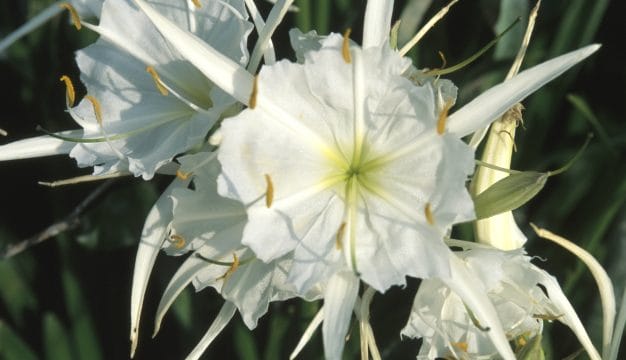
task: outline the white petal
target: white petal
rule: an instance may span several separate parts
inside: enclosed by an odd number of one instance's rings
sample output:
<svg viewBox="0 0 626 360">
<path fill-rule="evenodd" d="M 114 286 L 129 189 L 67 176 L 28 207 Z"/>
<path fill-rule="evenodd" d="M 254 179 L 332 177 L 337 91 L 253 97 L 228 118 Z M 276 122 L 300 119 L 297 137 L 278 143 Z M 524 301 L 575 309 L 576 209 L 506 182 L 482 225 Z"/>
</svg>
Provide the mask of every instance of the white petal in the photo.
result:
<svg viewBox="0 0 626 360">
<path fill-rule="evenodd" d="M 561 289 L 555 278 L 545 273 L 544 278 L 541 283 L 546 289 L 550 299 L 558 308 L 562 313 L 560 320 L 569 326 L 585 349 L 587 353 L 592 360 L 600 360 L 601 357 L 591 341 L 584 326 L 581 322 L 573 307 Z"/>
<path fill-rule="evenodd" d="M 325 292 L 324 299 L 324 322 L 322 328 L 325 358 L 331 360 L 341 359 L 341 357 L 345 343 L 345 339 L 355 303 L 358 294 L 359 284 L 359 279 L 352 272 L 342 272 L 335 275 L 329 279 Z"/>
<path fill-rule="evenodd" d="M 135 0 L 135 1 L 173 47 L 177 49 L 181 55 L 195 66 L 206 76 L 220 88 L 243 104 L 248 104 L 252 89 L 253 78 L 246 70 L 191 33 L 183 30 L 157 12 L 143 0 Z"/>
<path fill-rule="evenodd" d="M 259 31 L 259 37 L 252 53 L 248 70 L 254 73 L 255 72 L 263 54 L 267 53 L 269 49 L 273 48 L 271 41 L 271 37 L 278 26 L 283 19 L 292 3 L 293 3 L 293 0 L 279 0 L 272 8 L 269 15 L 268 14 L 267 22 Z M 265 64 L 269 65 L 272 63 L 267 63 Z M 272 60 L 273 56 L 269 59 Z"/>
<path fill-rule="evenodd" d="M 75 143 L 65 141 L 46 135 L 42 136 L 15 141 L 11 143 L 0 146 L 0 161 L 15 160 L 64 154 L 68 154 L 75 145 Z M 70 130 L 72 131 L 58 132 L 59 135 L 70 137 L 81 138 L 83 130 Z"/>
<path fill-rule="evenodd" d="M 175 180 L 163 193 L 149 212 L 145 222 L 135 261 L 131 294 L 130 314 L 131 316 L 131 331 L 130 335 L 131 345 L 131 357 L 133 357 L 137 344 L 141 311 L 149 277 L 162 244 L 166 237 L 168 225 L 172 218 L 172 204 L 169 197 L 174 189 L 186 186 L 186 182 Z"/>
<path fill-rule="evenodd" d="M 181 265 L 171 279 L 163 293 L 155 315 L 153 337 L 155 337 L 159 330 L 163 318 L 178 296 L 193 279 L 197 273 L 209 265 L 206 261 L 196 256 L 191 255 Z"/>
<path fill-rule="evenodd" d="M 297 345 L 289 356 L 289 360 L 294 360 L 307 343 L 309 342 L 313 335 L 316 329 L 317 329 L 324 319 L 324 307 L 322 306 L 318 311 L 314 318 L 313 318 L 303 334 Z"/>
<path fill-rule="evenodd" d="M 466 305 L 474 314 L 483 327 L 489 328 L 488 334 L 494 345 L 504 359 L 515 360 L 515 356 L 509 344 L 495 309 L 487 296 L 486 291 L 478 278 L 474 278 L 465 266 L 462 260 L 456 257 L 451 257 L 450 265 L 452 273 L 452 277 L 448 279 L 444 278 L 442 280 L 457 294 L 461 297 Z"/>
<path fill-rule="evenodd" d="M 365 50 L 370 47 L 379 46 L 388 40 L 390 34 L 391 20 L 394 1 L 392 0 L 369 0 L 366 7 L 363 31 L 363 41 L 362 46 Z"/>
<path fill-rule="evenodd" d="M 217 316 L 201 340 L 186 358 L 186 360 L 196 360 L 200 358 L 204 352 L 212 342 L 228 324 L 234 315 L 236 308 L 231 302 L 225 302 Z"/>
<path fill-rule="evenodd" d="M 515 104 L 521 101 L 542 86 L 592 54 L 599 49 L 601 45 L 593 44 L 550 60 L 524 71 L 500 84 L 491 88 L 448 117 L 448 130 L 458 137 L 462 137 L 487 125 L 504 113 Z"/>
</svg>

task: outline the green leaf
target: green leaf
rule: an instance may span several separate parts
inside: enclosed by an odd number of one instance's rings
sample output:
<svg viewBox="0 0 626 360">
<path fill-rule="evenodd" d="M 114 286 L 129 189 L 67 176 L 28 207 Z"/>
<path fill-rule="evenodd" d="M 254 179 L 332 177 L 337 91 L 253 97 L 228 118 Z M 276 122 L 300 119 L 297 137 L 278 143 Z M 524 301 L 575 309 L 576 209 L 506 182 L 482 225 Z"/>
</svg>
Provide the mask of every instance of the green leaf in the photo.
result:
<svg viewBox="0 0 626 360">
<path fill-rule="evenodd" d="M 243 360 L 259 360 L 259 352 L 255 340 L 250 331 L 240 322 L 238 322 L 235 327 L 234 332 L 234 343 L 236 354 L 236 358 Z"/>
<path fill-rule="evenodd" d="M 501 32 L 517 18 L 523 18 L 523 24 L 526 24 L 529 12 L 529 2 L 526 0 L 500 0 L 500 9 L 497 21 L 494 28 L 496 34 Z M 520 26 L 511 30 L 507 36 L 502 37 L 496 46 L 495 51 L 493 56 L 495 60 L 511 59 L 515 57 L 522 42 L 525 30 L 525 26 Z"/>
<path fill-rule="evenodd" d="M 541 334 L 539 333 L 534 337 L 529 340 L 525 345 L 516 352 L 516 356 L 518 360 L 544 360 L 545 358 L 544 352 L 541 345 Z"/>
<path fill-rule="evenodd" d="M 0 297 L 1 301 L 6 307 L 11 318 L 17 325 L 21 327 L 25 321 L 24 317 L 27 312 L 36 309 L 38 306 L 36 297 L 28 284 L 28 280 L 24 279 L 21 273 L 17 269 L 15 260 L 0 261 Z"/>
<path fill-rule="evenodd" d="M 569 102 L 576 108 L 592 126 L 596 132 L 599 136 L 602 143 L 614 154 L 612 155 L 617 155 L 617 152 L 612 144 L 610 139 L 606 131 L 603 126 L 595 115 L 593 111 L 584 98 L 580 96 L 572 94 L 568 94 L 566 97 Z"/>
<path fill-rule="evenodd" d="M 276 312 L 272 315 L 270 324 L 269 335 L 264 355 L 264 360 L 274 360 L 283 359 L 286 357 L 280 353 L 284 346 L 284 341 L 288 336 L 287 331 L 289 328 L 290 320 L 284 315 L 286 314 Z"/>
<path fill-rule="evenodd" d="M 474 202 L 477 219 L 484 219 L 498 214 L 516 209 L 523 205 L 530 200 L 543 189 L 550 174 L 532 171 L 528 171 L 511 174 L 507 177 L 500 180 L 474 198 Z"/>
<path fill-rule="evenodd" d="M 72 357 L 70 344 L 68 335 L 66 330 L 54 313 L 47 312 L 44 316 L 43 321 L 43 332 L 44 342 L 45 358 L 50 360 L 61 359 L 71 359 Z"/>
<path fill-rule="evenodd" d="M 23 339 L 20 338 L 7 324 L 0 320 L 0 358 L 7 360 L 37 360 L 38 358 L 36 354 Z"/>
</svg>

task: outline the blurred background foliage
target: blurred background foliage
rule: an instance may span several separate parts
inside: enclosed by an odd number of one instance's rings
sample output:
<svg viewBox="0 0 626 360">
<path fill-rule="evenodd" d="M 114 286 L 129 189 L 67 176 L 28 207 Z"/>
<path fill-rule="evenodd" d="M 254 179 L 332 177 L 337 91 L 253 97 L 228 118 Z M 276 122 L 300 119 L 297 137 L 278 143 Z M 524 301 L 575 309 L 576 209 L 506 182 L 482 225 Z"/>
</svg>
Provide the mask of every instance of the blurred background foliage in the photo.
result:
<svg viewBox="0 0 626 360">
<path fill-rule="evenodd" d="M 623 115 L 626 98 L 626 33 L 624 1 L 544 0 L 524 68 L 595 41 L 604 45 L 599 52 L 525 101 L 524 126 L 519 131 L 513 168 L 523 170 L 555 170 L 575 154 L 591 131 L 596 136 L 582 158 L 566 173 L 550 179 L 541 194 L 514 214 L 528 237 L 528 253 L 539 257 L 536 262 L 559 279 L 597 345 L 601 327 L 597 289 L 585 268 L 571 254 L 534 236 L 528 225 L 529 220 L 567 237 L 592 252 L 607 268 L 615 284 L 617 296 L 621 296 L 626 279 L 626 132 Z M 162 176 L 149 183 L 130 178 L 118 180 L 83 214 L 77 227 L 0 263 L 0 359 L 128 359 L 129 308 L 131 280 L 135 251 L 146 213 L 170 179 Z M 0 127 L 9 133 L 0 143 L 37 135 L 36 124 L 55 131 L 76 127 L 64 112 L 65 90 L 58 78 L 64 74 L 79 78 L 72 54 L 97 38 L 87 30 L 75 31 L 64 13 L 12 47 L 0 59 L 2 86 Z M 77 169 L 72 159 L 61 157 L 1 163 L 0 249 L 30 237 L 65 217 L 99 185 L 91 183 L 51 189 L 36 183 L 90 173 L 88 169 Z M 222 300 L 209 289 L 194 295 L 192 288 L 182 294 L 154 340 L 150 339 L 153 315 L 161 293 L 182 259 L 160 256 L 147 293 L 137 359 L 182 359 L 196 344 L 221 306 Z M 533 2 L 510 0 L 461 0 L 410 54 L 418 67 L 440 67 L 438 51 L 443 52 L 449 64 L 459 63 L 481 48 L 516 17 L 525 17 Z M 270 305 L 270 314 L 250 333 L 237 316 L 208 351 L 205 358 L 286 359 L 321 304 L 293 301 Z M 289 14 L 274 38 L 282 57 L 291 57 L 286 30 L 294 26 L 324 34 L 353 28 L 353 38 L 359 41 L 365 0 L 295 0 L 301 12 Z M 400 339 L 399 332 L 404 325 L 418 281 L 411 279 L 406 289 L 395 288 L 373 299 L 372 322 L 384 359 L 413 359 L 420 342 Z M 525 24 L 520 24 L 490 51 L 466 68 L 448 76 L 461 88 L 457 107 L 504 78 L 519 43 Z M 0 0 L 0 37 L 8 33 L 48 5 L 50 0 Z M 573 334 L 561 324 L 546 324 L 544 343 L 548 358 L 561 359 L 581 348 Z M 428 18 L 447 3 L 439 0 L 396 1 L 395 20 L 407 6 L 406 27 Z M 323 353 L 319 331 L 300 358 L 319 359 Z M 358 358 L 358 329 L 353 326 L 344 358 Z M 262 9 L 266 15 L 270 5 L 262 3 Z"/>
</svg>

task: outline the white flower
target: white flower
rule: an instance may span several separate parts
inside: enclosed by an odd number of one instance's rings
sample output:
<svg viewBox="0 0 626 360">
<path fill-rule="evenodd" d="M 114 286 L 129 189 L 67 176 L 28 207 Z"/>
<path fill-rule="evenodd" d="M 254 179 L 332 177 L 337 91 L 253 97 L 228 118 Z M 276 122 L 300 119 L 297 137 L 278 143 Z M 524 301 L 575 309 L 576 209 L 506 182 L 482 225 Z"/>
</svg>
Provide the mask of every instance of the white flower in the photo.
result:
<svg viewBox="0 0 626 360">
<path fill-rule="evenodd" d="M 531 259 L 521 249 L 509 251 L 505 251 L 468 242 L 456 241 L 451 244 L 465 249 L 455 253 L 458 257 L 452 277 L 448 279 L 426 279 L 420 284 L 408 322 L 401 334 L 412 338 L 423 337 L 424 341 L 418 357 L 426 359 L 452 356 L 459 359 L 491 358 L 499 354 L 489 338 L 489 334 L 493 329 L 487 330 L 485 324 L 481 324 L 468 309 L 466 300 L 460 293 L 462 288 L 471 288 L 478 292 L 485 293 L 497 311 L 500 322 L 508 340 L 516 342 L 522 338 L 527 340 L 541 333 L 544 320 L 558 320 L 572 329 L 592 358 L 600 359 L 577 315 L 554 277 L 531 263 Z M 468 276 L 464 278 L 455 275 L 463 272 Z"/>
<path fill-rule="evenodd" d="M 129 172 L 149 180 L 158 168 L 167 163 L 175 156 L 201 144 L 216 121 L 234 104 L 235 100 L 216 87 L 172 47 L 167 42 L 145 15 L 128 1 L 107 1 L 103 7 L 100 25 L 82 24 L 102 35 L 97 42 L 77 53 L 77 60 L 88 95 L 77 107 L 69 109 L 69 113 L 83 129 L 69 135 L 57 133 L 66 143 L 58 139 L 41 140 L 36 138 L 21 144 L 16 142 L 4 159 L 48 155 L 67 152 L 67 142 L 78 141 L 69 154 L 78 161 L 79 166 L 95 166 L 94 174 Z M 164 16 L 213 46 L 224 56 L 244 65 L 248 62 L 247 37 L 253 25 L 246 21 L 247 16 L 242 0 L 206 2 L 197 8 L 189 2 L 181 0 L 170 4 L 156 2 L 152 5 Z M 28 154 L 23 154 L 23 148 L 29 148 Z"/>
<path fill-rule="evenodd" d="M 183 182 L 165 192 L 157 203 L 166 204 L 160 212 L 160 220 L 157 226 L 149 220 L 146 224 L 147 238 L 155 231 L 161 235 L 159 243 L 169 255 L 179 255 L 192 252 L 179 267 L 164 292 L 157 312 L 155 324 L 155 334 L 159 329 L 162 318 L 181 291 L 191 282 L 198 291 L 206 287 L 213 287 L 226 301 L 225 307 L 228 308 L 232 305 L 238 309 L 246 325 L 251 329 L 255 328 L 259 318 L 266 312 L 270 301 L 281 301 L 296 296 L 293 286 L 285 282 L 291 260 L 287 257 L 267 263 L 258 260 L 250 249 L 241 244 L 241 238 L 246 218 L 245 210 L 240 202 L 218 196 L 216 181 L 220 168 L 214 153 L 201 152 L 179 158 L 181 165 L 179 172 L 180 176 L 189 178 L 190 186 Z M 214 323 L 228 323 L 234 312 L 229 311 L 216 317 Z M 320 297 L 320 287 L 301 296 L 309 301 Z M 210 343 L 206 338 L 201 340 L 195 353 L 201 353 Z M 218 335 L 222 328 L 218 331 L 210 332 L 210 339 Z M 149 267 L 145 266 L 140 270 L 150 272 Z M 132 323 L 134 330 L 137 325 Z"/>
<path fill-rule="evenodd" d="M 77 61 L 88 93 L 100 103 L 101 123 L 97 120 L 91 101 L 83 100 L 71 113 L 84 129 L 84 138 L 102 138 L 107 141 L 95 143 L 79 143 L 70 154 L 82 166 L 96 166 L 95 173 L 107 173 L 126 169 L 149 180 L 159 167 L 170 161 L 174 156 L 202 143 L 209 130 L 234 100 L 225 95 L 168 45 L 145 15 L 125 1 L 105 2 L 100 25 L 92 28 L 101 34 L 101 38 L 93 45 L 77 53 Z M 233 1 L 231 5 L 216 1 L 207 2 L 197 9 L 183 0 L 178 4 L 153 4 L 162 14 L 205 40 L 226 56 L 245 65 L 247 59 L 246 40 L 251 27 L 244 17 L 243 1 Z"/>
<path fill-rule="evenodd" d="M 269 261 L 294 250 L 294 262 L 289 280 L 303 291 L 347 265 L 360 274 L 362 279 L 379 291 L 405 282 L 405 276 L 424 277 L 447 273 L 447 249 L 441 240 L 444 232 L 452 223 L 473 218 L 473 206 L 464 185 L 467 175 L 473 171 L 473 152 L 459 138 L 437 128 L 436 93 L 430 85 L 418 87 L 402 76 L 411 64 L 385 45 L 361 49 L 355 46 L 350 49 L 351 63 L 347 63 L 342 53 L 342 37 L 335 35 L 324 40 L 322 50 L 306 52 L 304 66 L 283 61 L 262 69 L 258 78 L 257 106 L 223 122 L 222 139 L 218 157 L 224 169 L 218 186 L 221 194 L 246 203 L 249 220 L 244 231 L 243 243 L 251 247 L 262 260 Z M 266 198 L 269 181 L 273 191 L 270 207 Z"/>
</svg>

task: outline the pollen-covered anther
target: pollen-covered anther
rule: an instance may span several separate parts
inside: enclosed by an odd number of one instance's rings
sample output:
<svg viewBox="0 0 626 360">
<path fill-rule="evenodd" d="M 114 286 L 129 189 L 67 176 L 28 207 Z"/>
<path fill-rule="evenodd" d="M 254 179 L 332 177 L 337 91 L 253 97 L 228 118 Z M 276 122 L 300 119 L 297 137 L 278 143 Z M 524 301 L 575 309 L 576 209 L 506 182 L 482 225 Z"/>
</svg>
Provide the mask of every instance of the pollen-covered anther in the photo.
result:
<svg viewBox="0 0 626 360">
<path fill-rule="evenodd" d="M 428 203 L 425 205 L 424 212 L 425 216 L 428 223 L 428 224 L 433 225 L 435 224 L 434 217 L 434 216 L 431 209 L 431 205 L 432 204 Z"/>
<path fill-rule="evenodd" d="M 168 239 L 169 242 L 177 249 L 181 249 L 185 246 L 186 242 L 186 241 L 181 235 L 175 234 L 171 234 Z"/>
<path fill-rule="evenodd" d="M 153 66 L 146 66 L 146 71 L 151 75 L 158 90 L 163 96 L 167 96 L 169 93 L 167 89 L 163 84 L 158 74 L 154 68 Z"/>
<path fill-rule="evenodd" d="M 445 132 L 446 124 L 447 119 L 449 110 L 453 106 L 453 102 L 450 100 L 445 103 L 445 104 L 443 108 L 438 117 L 437 124 L 437 132 L 440 136 L 441 135 Z"/>
<path fill-rule="evenodd" d="M 254 109 L 256 107 L 257 103 L 258 83 L 258 76 L 259 75 L 255 76 L 253 80 L 252 89 L 249 101 L 249 107 L 250 109 Z"/>
<path fill-rule="evenodd" d="M 184 172 L 180 170 L 177 170 L 176 173 L 176 177 L 182 180 L 187 180 L 192 174 L 192 172 Z"/>
<path fill-rule="evenodd" d="M 233 253 L 233 261 L 231 265 L 227 271 L 221 276 L 215 280 L 222 280 L 222 278 L 225 282 L 238 268 L 240 264 L 240 261 L 236 253 Z"/>
<path fill-rule="evenodd" d="M 97 121 L 100 126 L 102 126 L 102 119 L 101 106 L 98 100 L 94 97 L 90 95 L 85 95 L 85 97 L 84 98 L 91 102 L 95 115 Z"/>
<path fill-rule="evenodd" d="M 201 8 L 202 6 L 201 2 L 199 1 L 201 0 L 191 0 L 195 7 L 196 5 L 196 8 Z"/>
<path fill-rule="evenodd" d="M 339 228 L 336 235 L 335 244 L 337 250 L 341 250 L 343 247 L 343 239 L 345 232 L 346 222 L 342 222 L 342 223 Z"/>
<path fill-rule="evenodd" d="M 273 202 L 274 193 L 274 189 L 272 180 L 269 174 L 264 174 L 264 176 L 266 183 L 266 191 L 265 195 L 266 205 L 267 208 L 270 208 Z"/>
<path fill-rule="evenodd" d="M 72 23 L 78 31 L 79 30 L 83 27 L 82 26 L 80 19 L 80 18 L 76 10 L 71 4 L 67 2 L 62 2 L 64 3 L 59 3 L 58 6 L 69 11 Z"/>
<path fill-rule="evenodd" d="M 344 60 L 348 65 L 352 62 L 350 50 L 350 40 L 351 28 L 349 28 L 344 32 L 343 36 L 342 55 L 342 56 Z"/>
<path fill-rule="evenodd" d="M 66 87 L 66 99 L 67 105 L 68 107 L 72 107 L 74 105 L 75 101 L 75 92 L 73 84 L 71 80 L 67 75 L 64 75 L 60 77 L 60 81 L 64 82 L 64 83 Z"/>
<path fill-rule="evenodd" d="M 468 352 L 468 347 L 469 347 L 467 342 L 454 342 L 450 344 L 457 348 L 466 353 Z"/>
</svg>

